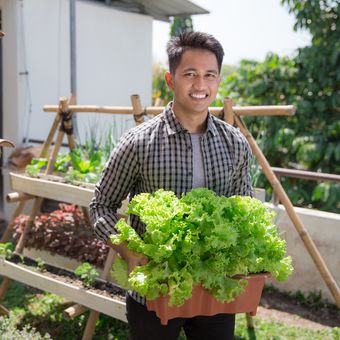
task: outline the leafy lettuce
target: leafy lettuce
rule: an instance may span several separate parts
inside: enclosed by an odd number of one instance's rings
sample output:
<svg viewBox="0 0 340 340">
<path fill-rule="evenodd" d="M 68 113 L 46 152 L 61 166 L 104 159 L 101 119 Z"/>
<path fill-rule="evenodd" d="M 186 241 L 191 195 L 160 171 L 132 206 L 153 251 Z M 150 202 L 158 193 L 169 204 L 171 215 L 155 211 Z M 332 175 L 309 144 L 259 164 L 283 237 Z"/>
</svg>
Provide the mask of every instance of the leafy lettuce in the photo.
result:
<svg viewBox="0 0 340 340">
<path fill-rule="evenodd" d="M 129 249 L 145 254 L 150 260 L 146 265 L 136 267 L 128 276 L 127 266 L 123 259 L 117 258 L 113 267 L 112 275 L 122 287 L 134 290 L 151 301 L 161 294 L 170 294 L 169 305 L 182 305 L 186 299 L 190 299 L 193 284 L 203 285 L 220 302 L 230 302 L 243 292 L 247 281 L 233 278 L 237 274 L 246 275 L 250 273 L 270 272 L 274 278 L 281 281 L 286 279 L 292 272 L 291 258 L 285 256 L 285 241 L 280 238 L 276 226 L 272 223 L 273 215 L 260 200 L 245 196 L 224 197 L 216 195 L 213 191 L 203 188 L 197 188 L 178 199 L 173 192 L 160 189 L 152 194 L 144 193 L 135 196 L 129 204 L 127 214 L 137 215 L 146 226 L 146 232 L 140 237 L 133 228 L 122 219 L 116 224 L 117 234 L 110 237 L 113 244 L 119 244 L 127 240 Z"/>
</svg>

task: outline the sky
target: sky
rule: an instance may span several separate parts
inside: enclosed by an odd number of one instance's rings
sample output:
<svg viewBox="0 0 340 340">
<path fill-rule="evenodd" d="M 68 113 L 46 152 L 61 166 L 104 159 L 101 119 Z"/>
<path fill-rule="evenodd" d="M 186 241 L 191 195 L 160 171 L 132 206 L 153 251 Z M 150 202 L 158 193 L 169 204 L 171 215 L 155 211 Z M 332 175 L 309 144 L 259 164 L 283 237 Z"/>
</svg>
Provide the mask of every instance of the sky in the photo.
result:
<svg viewBox="0 0 340 340">
<path fill-rule="evenodd" d="M 302 47 L 308 45 L 311 39 L 308 32 L 294 32 L 293 27 L 295 20 L 294 16 L 288 13 L 288 9 L 280 4 L 281 0 L 192 0 L 192 2 L 208 10 L 211 14 L 197 15 L 192 16 L 193 22 L 194 30 L 207 32 L 214 35 L 221 43 L 225 51 L 224 64 L 237 65 L 241 59 L 252 59 L 260 61 L 263 60 L 268 52 L 274 52 L 282 56 L 284 55 L 291 56 L 298 47 Z M 166 63 L 166 44 L 169 38 L 170 26 L 166 23 L 154 20 L 153 25 L 153 58 L 154 62 Z"/>
</svg>

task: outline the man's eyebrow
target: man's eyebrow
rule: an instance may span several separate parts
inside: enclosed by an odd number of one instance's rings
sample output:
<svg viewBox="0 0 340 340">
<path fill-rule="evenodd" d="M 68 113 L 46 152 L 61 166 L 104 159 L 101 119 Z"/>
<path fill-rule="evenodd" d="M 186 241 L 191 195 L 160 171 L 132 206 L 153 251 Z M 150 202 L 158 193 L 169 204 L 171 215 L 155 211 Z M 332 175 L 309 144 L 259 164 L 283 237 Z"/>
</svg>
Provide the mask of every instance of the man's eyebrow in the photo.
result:
<svg viewBox="0 0 340 340">
<path fill-rule="evenodd" d="M 192 71 L 197 72 L 197 69 L 190 67 L 183 69 L 183 73 L 184 72 Z M 212 73 L 217 74 L 219 73 L 217 70 L 213 69 L 205 71 L 208 73 Z"/>
</svg>

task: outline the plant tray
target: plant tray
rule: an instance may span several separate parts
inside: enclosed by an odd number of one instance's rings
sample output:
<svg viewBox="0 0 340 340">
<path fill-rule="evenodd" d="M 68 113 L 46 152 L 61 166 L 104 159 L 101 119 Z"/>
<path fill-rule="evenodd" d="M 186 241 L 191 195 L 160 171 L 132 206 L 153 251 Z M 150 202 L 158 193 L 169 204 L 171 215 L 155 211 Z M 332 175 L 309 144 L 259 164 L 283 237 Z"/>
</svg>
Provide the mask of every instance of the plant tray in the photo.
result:
<svg viewBox="0 0 340 340">
<path fill-rule="evenodd" d="M 94 190 L 73 185 L 45 179 L 35 178 L 28 176 L 23 173 L 15 173 L 11 172 L 10 175 L 11 185 L 13 190 L 24 192 L 30 194 L 34 196 L 38 196 L 64 202 L 77 204 L 80 206 L 87 206 L 91 200 L 93 196 Z"/>
<path fill-rule="evenodd" d="M 125 302 L 113 296 L 109 297 L 90 290 L 78 285 L 66 282 L 53 277 L 51 277 L 21 264 L 16 264 L 10 261 L 0 258 L 0 275 L 4 276 L 23 283 L 32 287 L 40 289 L 63 297 L 69 300 L 80 304 L 88 308 L 99 312 L 123 321 L 127 323 L 125 312 L 126 309 Z"/>
<path fill-rule="evenodd" d="M 238 277 L 248 281 L 248 284 L 245 288 L 245 292 L 237 297 L 233 302 L 227 303 L 222 303 L 216 300 L 206 289 L 201 286 L 193 286 L 192 295 L 191 299 L 187 300 L 182 306 L 168 306 L 169 296 L 163 296 L 151 301 L 147 301 L 147 307 L 149 311 L 155 311 L 157 316 L 160 318 L 162 325 L 166 325 L 169 319 L 172 319 L 178 317 L 192 317 L 200 315 L 209 316 L 221 313 L 233 314 L 240 313 L 250 313 L 251 316 L 255 316 L 257 311 L 261 296 L 265 280 L 271 274 L 266 273 L 262 274 L 256 274 Z"/>
</svg>

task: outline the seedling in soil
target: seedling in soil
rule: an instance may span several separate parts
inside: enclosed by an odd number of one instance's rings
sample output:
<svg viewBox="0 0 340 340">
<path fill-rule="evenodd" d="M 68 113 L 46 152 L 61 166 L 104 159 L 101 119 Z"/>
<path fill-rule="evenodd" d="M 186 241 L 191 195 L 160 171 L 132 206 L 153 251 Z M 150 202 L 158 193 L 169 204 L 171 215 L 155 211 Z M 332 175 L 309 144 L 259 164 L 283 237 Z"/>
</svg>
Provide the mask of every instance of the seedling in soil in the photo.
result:
<svg viewBox="0 0 340 340">
<path fill-rule="evenodd" d="M 75 271 L 75 275 L 77 275 L 82 280 L 86 287 L 87 286 L 91 286 L 99 275 L 95 268 L 90 264 L 88 262 L 84 262 L 83 264 L 77 267 Z"/>
<path fill-rule="evenodd" d="M 8 243 L 0 243 L 0 256 L 6 258 L 6 259 L 10 259 L 12 257 L 14 249 L 14 245 L 10 242 L 6 242 Z"/>
<path fill-rule="evenodd" d="M 42 272 L 46 269 L 45 266 L 46 264 L 44 260 L 39 257 L 35 259 L 38 270 Z"/>
</svg>

